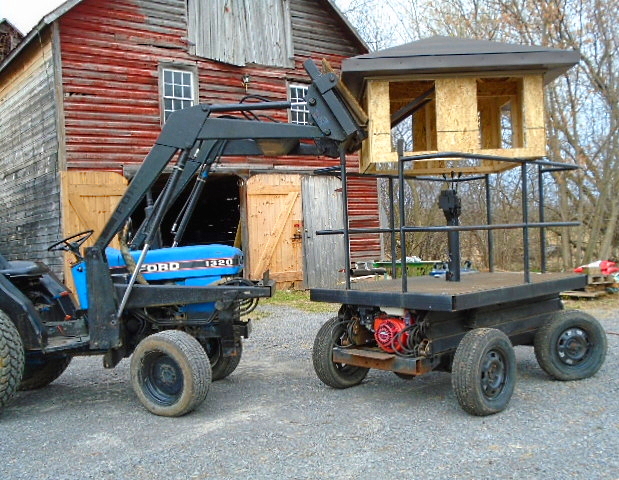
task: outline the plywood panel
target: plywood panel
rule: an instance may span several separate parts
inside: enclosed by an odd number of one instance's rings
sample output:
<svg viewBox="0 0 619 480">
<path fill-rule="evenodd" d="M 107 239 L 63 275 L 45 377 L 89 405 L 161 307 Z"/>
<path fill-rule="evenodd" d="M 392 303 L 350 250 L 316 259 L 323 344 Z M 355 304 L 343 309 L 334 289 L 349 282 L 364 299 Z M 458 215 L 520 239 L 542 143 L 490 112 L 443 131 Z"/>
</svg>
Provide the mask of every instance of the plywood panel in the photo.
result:
<svg viewBox="0 0 619 480">
<path fill-rule="evenodd" d="M 268 269 L 270 274 L 280 285 L 283 283 L 301 286 L 303 280 L 302 259 L 302 236 L 301 175 L 285 174 L 271 174 L 267 175 L 256 175 L 247 180 L 247 223 L 249 244 L 248 249 L 248 274 L 251 279 L 260 279 Z"/>
<path fill-rule="evenodd" d="M 481 140 L 481 147 L 484 149 L 501 147 L 501 114 L 502 98 L 491 97 L 489 98 L 480 98 L 478 104 L 480 118 Z"/>
<path fill-rule="evenodd" d="M 507 157 L 538 158 L 545 155 L 546 142 L 544 116 L 543 79 L 541 73 L 521 76 L 480 76 L 464 75 L 457 77 L 441 77 L 434 80 L 434 99 L 413 115 L 413 152 L 404 152 L 405 156 L 429 154 L 440 152 L 466 152 Z M 414 95 L 424 89 L 415 87 L 428 83 L 428 78 L 395 80 L 379 79 L 368 80 L 365 100 L 369 117 L 369 138 L 363 143 L 360 170 L 367 173 L 397 171 L 397 154 L 392 150 L 390 114 L 411 102 L 412 98 L 407 98 L 407 89 Z M 513 168 L 517 164 L 505 162 L 450 159 L 416 161 L 407 172 L 408 176 L 427 175 L 493 173 Z M 502 120 L 502 110 L 509 104 L 512 132 L 511 145 L 507 146 L 503 143 L 506 133 Z"/>
<path fill-rule="evenodd" d="M 368 138 L 364 143 L 361 155 L 361 169 L 364 170 L 373 160 L 373 156 L 378 153 L 385 154 L 390 154 L 392 150 L 391 139 L 391 131 L 389 93 L 389 82 L 385 81 L 368 81 L 366 93 L 366 111 L 369 117 L 368 126 Z M 393 155 L 397 160 L 397 155 Z"/>
<path fill-rule="evenodd" d="M 544 103 L 543 80 L 541 75 L 527 75 L 523 77 L 522 108 L 524 131 L 523 147 L 539 156 L 545 155 L 546 151 L 546 135 L 545 128 Z"/>
<path fill-rule="evenodd" d="M 479 147 L 479 141 L 477 111 L 477 89 L 476 78 L 451 78 L 437 79 L 435 83 L 436 93 L 436 109 L 437 147 L 439 151 L 471 151 Z"/>
</svg>

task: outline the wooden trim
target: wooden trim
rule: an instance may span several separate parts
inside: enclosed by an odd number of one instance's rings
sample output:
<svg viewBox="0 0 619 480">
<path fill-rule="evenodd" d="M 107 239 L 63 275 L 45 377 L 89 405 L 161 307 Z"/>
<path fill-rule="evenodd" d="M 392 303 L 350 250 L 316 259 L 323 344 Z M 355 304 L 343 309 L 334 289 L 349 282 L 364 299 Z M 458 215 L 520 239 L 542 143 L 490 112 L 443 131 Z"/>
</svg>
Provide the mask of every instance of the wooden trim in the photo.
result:
<svg viewBox="0 0 619 480">
<path fill-rule="evenodd" d="M 52 23 L 52 61 L 54 73 L 56 116 L 56 124 L 58 148 L 58 171 L 64 171 L 67 169 L 66 146 L 65 111 L 64 110 L 64 92 L 62 68 L 62 60 L 60 44 L 60 35 L 58 22 Z"/>
</svg>

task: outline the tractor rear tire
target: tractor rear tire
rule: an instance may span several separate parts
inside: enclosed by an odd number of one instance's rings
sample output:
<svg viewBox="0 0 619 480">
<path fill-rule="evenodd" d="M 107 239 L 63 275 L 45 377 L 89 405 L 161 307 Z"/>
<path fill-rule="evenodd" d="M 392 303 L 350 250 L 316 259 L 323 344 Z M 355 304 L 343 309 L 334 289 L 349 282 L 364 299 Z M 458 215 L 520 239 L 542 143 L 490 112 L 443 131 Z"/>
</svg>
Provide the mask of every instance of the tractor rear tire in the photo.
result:
<svg viewBox="0 0 619 480">
<path fill-rule="evenodd" d="M 19 332 L 7 314 L 0 310 L 0 412 L 11 399 L 17 390 L 21 381 L 25 362 L 23 346 Z"/>
<path fill-rule="evenodd" d="M 458 402 L 465 411 L 473 415 L 480 416 L 490 415 L 504 410 L 509 402 L 514 390 L 516 375 L 515 353 L 510 340 L 505 333 L 499 330 L 490 328 L 478 328 L 467 333 L 460 342 L 455 353 L 452 368 L 452 386 Z"/>
<path fill-rule="evenodd" d="M 32 390 L 42 388 L 48 385 L 58 378 L 67 368 L 72 360 L 71 356 L 48 358 L 42 354 L 36 354 L 34 357 L 26 356 L 25 368 L 21 382 L 19 386 L 19 391 Z"/>
<path fill-rule="evenodd" d="M 342 341 L 346 334 L 346 322 L 335 316 L 325 323 L 320 329 L 315 339 L 313 347 L 313 364 L 315 372 L 321 381 L 327 385 L 339 389 L 348 388 L 359 384 L 364 380 L 368 373 L 368 368 L 347 365 L 333 362 L 333 346 L 342 346 Z"/>
<path fill-rule="evenodd" d="M 539 328 L 534 339 L 534 349 L 537 360 L 541 368 L 551 376 L 558 380 L 567 381 L 583 379 L 593 376 L 601 367 L 605 359 L 607 347 L 607 341 L 604 329 L 596 319 L 587 313 L 575 310 L 566 310 L 555 313 L 550 320 Z"/>
<path fill-rule="evenodd" d="M 207 395 L 211 381 L 211 366 L 206 352 L 195 338 L 185 332 L 177 330 L 167 330 L 148 336 L 140 342 L 132 355 L 130 367 L 132 385 L 137 396 L 146 409 L 157 415 L 172 417 L 182 416 L 192 411 L 204 401 Z"/>
</svg>

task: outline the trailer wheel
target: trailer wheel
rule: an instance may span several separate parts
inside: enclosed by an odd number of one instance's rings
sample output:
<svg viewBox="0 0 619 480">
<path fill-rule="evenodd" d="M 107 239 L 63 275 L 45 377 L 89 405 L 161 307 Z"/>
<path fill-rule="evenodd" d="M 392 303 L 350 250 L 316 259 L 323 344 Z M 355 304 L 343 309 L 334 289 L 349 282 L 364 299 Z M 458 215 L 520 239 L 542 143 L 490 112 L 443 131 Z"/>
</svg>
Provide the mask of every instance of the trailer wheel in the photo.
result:
<svg viewBox="0 0 619 480">
<path fill-rule="evenodd" d="M 455 353 L 452 368 L 452 385 L 456 396 L 462 408 L 467 412 L 473 415 L 482 416 L 493 414 L 505 409 L 511 398 L 515 384 L 516 371 L 515 354 L 511 342 L 506 334 L 496 329 L 484 328 L 478 328 L 467 333 L 460 342 Z"/>
<path fill-rule="evenodd" d="M 0 309 L 0 412 L 14 395 L 20 383 L 24 366 L 24 353 L 23 346 L 19 332 L 7 314 Z"/>
<path fill-rule="evenodd" d="M 130 367 L 132 385 L 137 396 L 146 409 L 157 415 L 175 417 L 183 415 L 191 411 L 203 402 L 207 395 L 211 379 L 210 363 L 205 351 L 196 339 L 185 332 L 176 330 L 167 330 L 148 336 L 140 342 L 132 355 Z"/>
<path fill-rule="evenodd" d="M 566 381 L 587 378 L 595 374 L 601 367 L 605 359 L 607 347 L 607 339 L 603 328 L 597 320 L 587 313 L 575 310 L 559 311 L 537 331 L 534 341 L 534 349 L 537 360 L 541 368 L 547 373 L 556 379 Z"/>
<path fill-rule="evenodd" d="M 200 342 L 206 352 L 211 364 L 212 374 L 212 381 L 223 379 L 230 375 L 237 367 L 241 361 L 242 351 L 242 343 L 241 339 L 238 339 L 238 355 L 234 356 L 223 356 L 222 351 L 221 340 L 217 338 L 209 338 L 207 341 Z"/>
<path fill-rule="evenodd" d="M 334 363 L 332 359 L 333 347 L 342 345 L 343 339 L 347 338 L 346 329 L 346 322 L 334 317 L 325 323 L 320 329 L 315 339 L 313 347 L 313 365 L 316 373 L 320 380 L 327 385 L 332 387 L 341 389 L 351 387 L 360 384 L 366 376 L 369 370 L 368 368 L 359 367 L 338 363 Z"/>
<path fill-rule="evenodd" d="M 68 367 L 73 357 L 67 356 L 48 358 L 42 354 L 39 353 L 26 356 L 25 366 L 22 380 L 19 386 L 19 390 L 32 390 L 42 388 L 46 386 L 58 378 Z"/>
</svg>

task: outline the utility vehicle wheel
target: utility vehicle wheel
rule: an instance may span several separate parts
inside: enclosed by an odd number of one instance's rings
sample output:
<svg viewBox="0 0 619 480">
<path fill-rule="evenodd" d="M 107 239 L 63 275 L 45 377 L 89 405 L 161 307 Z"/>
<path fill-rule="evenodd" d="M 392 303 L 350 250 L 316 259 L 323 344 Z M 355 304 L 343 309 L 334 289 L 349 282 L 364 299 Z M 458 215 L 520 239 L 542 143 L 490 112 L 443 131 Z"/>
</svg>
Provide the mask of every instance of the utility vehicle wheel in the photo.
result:
<svg viewBox="0 0 619 480">
<path fill-rule="evenodd" d="M 209 357 L 212 371 L 212 380 L 214 381 L 222 379 L 230 375 L 238 366 L 242 355 L 242 342 L 239 338 L 238 351 L 238 355 L 233 357 L 228 356 L 224 357 L 222 354 L 221 340 L 217 338 L 211 338 L 203 342 L 200 342 Z"/>
<path fill-rule="evenodd" d="M 72 357 L 68 356 L 48 358 L 42 354 L 36 354 L 32 355 L 26 355 L 25 367 L 22 380 L 19 386 L 19 390 L 29 390 L 38 389 L 46 386 L 58 378 L 64 372 L 71 362 Z"/>
<path fill-rule="evenodd" d="M 20 383 L 24 366 L 24 352 L 20 334 L 6 313 L 0 310 L 0 413 L 3 408 L 10 400 L 16 391 Z"/>
<path fill-rule="evenodd" d="M 338 363 L 332 361 L 333 346 L 338 346 L 345 345 L 347 341 L 346 322 L 334 317 L 325 323 L 321 328 L 316 336 L 313 348 L 313 365 L 316 373 L 320 380 L 326 384 L 334 388 L 347 388 L 357 385 L 363 381 L 369 370 L 368 368 L 359 367 Z"/>
<path fill-rule="evenodd" d="M 139 343 L 132 356 L 130 367 L 132 386 L 139 399 L 148 410 L 157 415 L 174 417 L 183 415 L 191 411 L 203 402 L 207 395 L 211 379 L 211 370 L 209 360 L 203 348 L 195 338 L 185 332 L 176 330 L 168 330 L 148 336 Z"/>
<path fill-rule="evenodd" d="M 514 390 L 516 373 L 515 352 L 507 335 L 496 329 L 480 328 L 468 332 L 460 342 L 455 353 L 452 368 L 452 385 L 457 399 L 463 409 L 470 414 L 481 416 L 493 414 L 501 411 L 507 406 Z"/>
<path fill-rule="evenodd" d="M 603 328 L 595 318 L 584 312 L 573 310 L 558 312 L 537 331 L 534 341 L 534 349 L 537 360 L 541 368 L 555 379 L 562 380 L 577 380 L 592 376 L 599 370 L 605 359 L 607 347 L 607 339 Z"/>
</svg>

